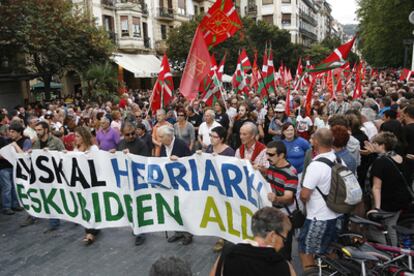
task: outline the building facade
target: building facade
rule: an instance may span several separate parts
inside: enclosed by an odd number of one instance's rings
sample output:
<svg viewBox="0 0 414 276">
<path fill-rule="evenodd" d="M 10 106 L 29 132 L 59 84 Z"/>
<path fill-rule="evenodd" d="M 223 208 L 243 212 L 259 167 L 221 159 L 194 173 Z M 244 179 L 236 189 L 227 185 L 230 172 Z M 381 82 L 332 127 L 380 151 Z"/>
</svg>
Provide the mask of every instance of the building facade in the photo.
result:
<svg viewBox="0 0 414 276">
<path fill-rule="evenodd" d="M 241 16 L 249 16 L 256 20 L 262 20 L 290 32 L 291 36 L 291 42 L 308 46 L 313 43 L 322 40 L 330 34 L 331 9 L 328 3 L 324 0 L 236 0 L 235 3 L 240 5 L 240 12 Z"/>
</svg>

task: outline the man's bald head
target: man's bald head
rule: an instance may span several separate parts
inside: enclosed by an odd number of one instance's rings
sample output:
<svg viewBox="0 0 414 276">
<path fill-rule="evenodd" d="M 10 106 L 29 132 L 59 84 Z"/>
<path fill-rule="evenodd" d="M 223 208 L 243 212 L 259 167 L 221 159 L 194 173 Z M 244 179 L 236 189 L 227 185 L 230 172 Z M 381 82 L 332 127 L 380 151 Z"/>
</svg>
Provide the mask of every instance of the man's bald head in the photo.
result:
<svg viewBox="0 0 414 276">
<path fill-rule="evenodd" d="M 313 137 L 314 141 L 316 141 L 318 146 L 321 147 L 328 148 L 332 148 L 333 144 L 333 139 L 334 141 L 333 135 L 331 130 L 326 128 L 320 128 L 314 133 Z"/>
</svg>

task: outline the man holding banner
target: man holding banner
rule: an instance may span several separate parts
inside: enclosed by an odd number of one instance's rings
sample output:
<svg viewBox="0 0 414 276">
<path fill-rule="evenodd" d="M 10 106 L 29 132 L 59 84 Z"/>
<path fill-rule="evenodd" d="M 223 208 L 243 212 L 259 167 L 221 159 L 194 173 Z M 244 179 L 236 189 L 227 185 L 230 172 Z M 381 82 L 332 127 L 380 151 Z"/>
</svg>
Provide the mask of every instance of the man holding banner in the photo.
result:
<svg viewBox="0 0 414 276">
<path fill-rule="evenodd" d="M 186 143 L 182 140 L 174 136 L 174 129 L 168 125 L 164 125 L 157 129 L 157 134 L 160 140 L 161 145 L 161 149 L 160 156 L 163 157 L 169 157 L 172 161 L 176 161 L 180 157 L 190 156 L 191 152 L 188 147 Z M 182 239 L 182 245 L 189 245 L 192 241 L 192 235 L 187 232 L 180 232 L 176 231 L 175 234 L 168 239 L 168 242 L 174 242 Z"/>
<path fill-rule="evenodd" d="M 123 151 L 123 153 L 127 154 L 129 153 L 144 156 L 151 156 L 150 150 L 147 146 L 142 140 L 137 137 L 136 127 L 131 123 L 125 121 L 121 127 L 121 132 L 124 138 L 118 145 L 116 151 Z M 137 246 L 142 245 L 145 241 L 145 234 L 138 234 L 135 239 L 135 245 Z M 116 152 L 114 150 L 110 152 Z"/>
</svg>

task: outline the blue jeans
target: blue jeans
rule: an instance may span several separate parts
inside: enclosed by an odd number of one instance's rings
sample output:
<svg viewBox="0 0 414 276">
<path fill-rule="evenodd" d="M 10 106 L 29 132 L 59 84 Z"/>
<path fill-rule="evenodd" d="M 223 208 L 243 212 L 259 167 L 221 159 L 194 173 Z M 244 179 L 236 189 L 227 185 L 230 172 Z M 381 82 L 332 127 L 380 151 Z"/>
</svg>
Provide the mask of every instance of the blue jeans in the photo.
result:
<svg viewBox="0 0 414 276">
<path fill-rule="evenodd" d="M 15 188 L 13 181 L 13 169 L 11 168 L 3 168 L 5 169 L 0 169 L 0 186 L 2 193 L 2 208 L 5 209 L 9 209 L 14 208 L 19 206 L 19 203 L 17 199 Z"/>
</svg>

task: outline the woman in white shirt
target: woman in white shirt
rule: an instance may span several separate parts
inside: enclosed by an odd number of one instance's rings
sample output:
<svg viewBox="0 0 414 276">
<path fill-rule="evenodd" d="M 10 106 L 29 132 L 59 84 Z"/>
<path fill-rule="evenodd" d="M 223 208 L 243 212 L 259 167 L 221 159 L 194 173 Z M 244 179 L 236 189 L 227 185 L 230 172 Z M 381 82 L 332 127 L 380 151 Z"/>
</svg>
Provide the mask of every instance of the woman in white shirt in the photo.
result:
<svg viewBox="0 0 414 276">
<path fill-rule="evenodd" d="M 75 128 L 75 147 L 74 151 L 83 152 L 98 151 L 99 149 L 95 144 L 94 146 L 92 139 L 92 135 L 88 129 L 84 127 L 80 126 Z M 89 245 L 93 243 L 94 242 L 99 231 L 98 229 L 85 229 L 85 236 L 83 239 L 83 243 L 84 241 L 85 245 Z"/>
</svg>

